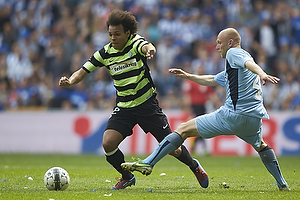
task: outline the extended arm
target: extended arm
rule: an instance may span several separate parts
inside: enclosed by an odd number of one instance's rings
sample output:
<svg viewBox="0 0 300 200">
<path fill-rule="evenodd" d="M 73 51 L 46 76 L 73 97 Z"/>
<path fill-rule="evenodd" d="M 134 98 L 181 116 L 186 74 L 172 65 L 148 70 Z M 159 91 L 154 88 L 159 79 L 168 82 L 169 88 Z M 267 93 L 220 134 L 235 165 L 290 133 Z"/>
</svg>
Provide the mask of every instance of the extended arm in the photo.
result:
<svg viewBox="0 0 300 200">
<path fill-rule="evenodd" d="M 254 73 L 258 75 L 259 75 L 259 76 L 261 80 L 263 85 L 265 85 L 267 81 L 268 81 L 274 84 L 277 84 L 280 80 L 279 78 L 266 74 L 261 68 L 261 67 L 254 62 L 250 61 L 246 61 L 245 63 L 245 67 Z"/>
<path fill-rule="evenodd" d="M 68 86 L 74 85 L 82 81 L 87 74 L 88 74 L 84 69 L 80 68 L 80 69 L 76 71 L 72 74 L 70 78 L 69 78 L 65 76 L 61 77 L 59 81 L 59 86 L 66 87 L 70 87 Z"/>
<path fill-rule="evenodd" d="M 176 69 L 172 68 L 174 69 L 169 69 L 169 72 L 175 74 L 176 77 L 184 78 L 199 84 L 201 85 L 210 86 L 216 86 L 219 84 L 214 80 L 214 76 L 212 75 L 197 75 L 189 73 L 186 72 L 181 69 Z"/>
</svg>

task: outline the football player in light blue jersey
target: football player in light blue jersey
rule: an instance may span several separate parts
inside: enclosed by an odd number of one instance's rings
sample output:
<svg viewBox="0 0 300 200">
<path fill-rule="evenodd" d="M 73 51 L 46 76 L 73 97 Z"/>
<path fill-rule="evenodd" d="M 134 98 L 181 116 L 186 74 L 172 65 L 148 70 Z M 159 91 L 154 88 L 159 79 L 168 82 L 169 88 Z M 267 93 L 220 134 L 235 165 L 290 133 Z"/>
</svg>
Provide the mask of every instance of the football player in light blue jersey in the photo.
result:
<svg viewBox="0 0 300 200">
<path fill-rule="evenodd" d="M 268 82 L 275 84 L 279 82 L 278 78 L 267 74 L 256 64 L 250 54 L 241 48 L 241 38 L 236 29 L 228 28 L 223 30 L 218 34 L 216 42 L 216 50 L 220 52 L 221 57 L 226 59 L 225 70 L 216 75 L 196 75 L 188 73 L 180 69 L 170 69 L 169 72 L 175 74 L 175 76 L 193 81 L 201 85 L 212 86 L 216 86 L 219 84 L 226 88 L 226 100 L 224 105 L 214 112 L 204 115 L 199 116 L 179 125 L 177 129 L 166 137 L 159 145 L 152 154 L 142 161 L 131 163 L 124 163 L 120 166 L 130 171 L 138 171 L 146 175 L 150 174 L 154 165 L 163 157 L 168 153 L 177 148 L 189 137 L 195 137 L 200 136 L 204 138 L 210 138 L 221 135 L 235 135 L 253 146 L 260 156 L 263 163 L 276 181 L 280 191 L 289 191 L 290 189 L 280 170 L 278 162 L 273 149 L 264 142 L 262 138 L 262 119 L 268 119 L 269 117 L 263 105 L 261 82 L 264 86 Z M 208 176 L 204 176 L 206 180 L 208 186 Z M 201 167 L 203 174 L 207 174 L 202 167 Z"/>
</svg>

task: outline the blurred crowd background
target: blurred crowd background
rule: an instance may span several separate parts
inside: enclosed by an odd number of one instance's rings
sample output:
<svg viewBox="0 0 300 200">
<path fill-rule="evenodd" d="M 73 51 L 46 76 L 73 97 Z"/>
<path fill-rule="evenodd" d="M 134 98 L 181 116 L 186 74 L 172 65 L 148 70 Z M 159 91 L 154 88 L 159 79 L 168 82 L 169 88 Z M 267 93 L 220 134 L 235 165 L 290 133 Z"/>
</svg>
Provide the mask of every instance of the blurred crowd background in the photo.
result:
<svg viewBox="0 0 300 200">
<path fill-rule="evenodd" d="M 300 0 L 165 0 L 0 0 L 0 110 L 45 109 L 77 109 L 84 110 L 97 109 L 101 110 L 110 109 L 115 105 L 115 91 L 112 81 L 106 68 L 99 69 L 90 74 L 79 84 L 66 89 L 58 86 L 58 80 L 62 75 L 70 76 L 72 72 L 80 68 L 93 53 L 103 47 L 109 40 L 105 23 L 110 12 L 114 9 L 120 9 L 132 12 L 139 23 L 139 33 L 156 46 L 157 52 L 154 59 L 150 60 L 149 64 L 154 81 L 156 85 L 160 104 L 165 109 L 188 109 L 194 98 L 191 93 L 193 85 L 168 73 L 169 68 L 181 68 L 187 71 L 200 74 L 215 74 L 224 69 L 224 61 L 215 49 L 216 37 L 220 30 L 229 27 L 237 28 L 242 37 L 242 47 L 251 53 L 255 60 L 267 73 L 277 76 L 281 79 L 280 84 L 263 86 L 264 100 L 266 107 L 270 110 L 300 110 Z M 209 109 L 213 109 L 223 104 L 225 92 L 223 88 L 215 87 L 208 90 L 203 88 L 203 92 L 209 92 L 199 101 Z"/>
</svg>

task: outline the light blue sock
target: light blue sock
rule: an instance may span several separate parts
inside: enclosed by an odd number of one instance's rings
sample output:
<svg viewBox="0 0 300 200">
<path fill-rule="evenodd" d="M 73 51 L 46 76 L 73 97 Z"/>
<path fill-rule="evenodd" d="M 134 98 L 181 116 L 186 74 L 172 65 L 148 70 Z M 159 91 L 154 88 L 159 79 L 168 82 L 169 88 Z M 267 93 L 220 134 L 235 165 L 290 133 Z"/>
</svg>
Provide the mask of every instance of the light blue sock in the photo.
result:
<svg viewBox="0 0 300 200">
<path fill-rule="evenodd" d="M 281 173 L 279 165 L 274 152 L 272 148 L 268 146 L 263 149 L 263 150 L 259 152 L 260 157 L 262 161 L 270 173 L 272 174 L 276 181 L 279 188 L 283 185 L 287 185 L 288 186 L 287 182 L 284 179 Z"/>
<path fill-rule="evenodd" d="M 149 164 L 153 166 L 161 159 L 166 155 L 171 152 L 175 150 L 182 144 L 184 140 L 182 138 L 178 133 L 174 132 L 164 138 L 164 139 L 157 147 L 154 152 L 142 161 L 144 163 Z"/>
</svg>

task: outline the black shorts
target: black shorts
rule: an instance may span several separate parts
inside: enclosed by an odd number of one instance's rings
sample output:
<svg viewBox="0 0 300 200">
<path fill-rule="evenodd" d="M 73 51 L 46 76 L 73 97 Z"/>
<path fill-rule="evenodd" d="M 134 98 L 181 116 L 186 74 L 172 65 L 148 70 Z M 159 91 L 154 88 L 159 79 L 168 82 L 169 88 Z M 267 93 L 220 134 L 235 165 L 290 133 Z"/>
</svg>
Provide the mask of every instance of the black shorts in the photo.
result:
<svg viewBox="0 0 300 200">
<path fill-rule="evenodd" d="M 171 130 L 166 116 L 163 112 L 161 107 L 159 105 L 158 101 L 154 96 L 144 103 L 134 108 L 125 108 L 115 107 L 109 119 L 107 124 L 106 129 L 111 129 L 115 130 L 119 132 L 123 135 L 124 139 L 128 136 L 133 135 L 133 127 L 137 124 L 142 128 L 145 133 L 149 132 L 155 137 L 158 142 L 161 142 L 167 135 L 171 133 Z"/>
</svg>

